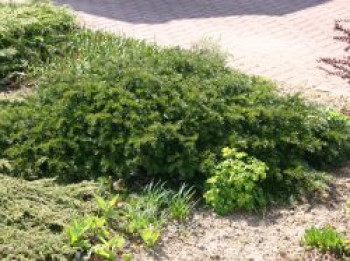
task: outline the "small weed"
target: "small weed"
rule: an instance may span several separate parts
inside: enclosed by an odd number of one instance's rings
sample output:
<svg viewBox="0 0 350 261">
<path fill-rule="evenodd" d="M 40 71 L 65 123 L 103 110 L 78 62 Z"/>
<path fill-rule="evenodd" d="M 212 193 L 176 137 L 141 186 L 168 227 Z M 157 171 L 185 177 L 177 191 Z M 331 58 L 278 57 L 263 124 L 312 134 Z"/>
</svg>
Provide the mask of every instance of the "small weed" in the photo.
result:
<svg viewBox="0 0 350 261">
<path fill-rule="evenodd" d="M 112 217 L 112 216 L 116 214 L 115 211 L 115 207 L 120 200 L 121 196 L 118 194 L 114 196 L 113 197 L 111 200 L 106 200 L 100 196 L 96 195 L 94 196 L 98 206 L 99 210 L 100 211 L 102 216 L 103 216 L 107 219 Z"/>
<path fill-rule="evenodd" d="M 350 255 L 350 249 L 344 236 L 329 225 L 319 228 L 313 227 L 305 231 L 305 233 L 301 241 L 302 245 L 316 248 L 322 252 L 330 252 L 334 253 L 339 256 L 344 256 Z"/>
<path fill-rule="evenodd" d="M 150 222 L 146 215 L 142 215 L 142 213 L 137 213 L 132 216 L 130 216 L 128 221 L 127 222 L 125 227 L 125 231 L 129 234 L 134 235 L 136 235 L 141 231 L 149 226 Z"/>
<path fill-rule="evenodd" d="M 149 227 L 141 231 L 140 235 L 143 241 L 148 247 L 152 247 L 155 245 L 159 238 L 161 233 L 160 229 L 153 227 Z"/>
<path fill-rule="evenodd" d="M 102 217 L 94 216 L 85 216 L 85 217 L 78 219 L 73 220 L 71 225 L 67 229 L 67 233 L 69 237 L 71 246 L 85 249 L 89 249 L 97 239 L 101 240 L 105 238 L 109 237 L 109 233 L 106 220 Z"/>
<path fill-rule="evenodd" d="M 169 210 L 171 218 L 182 222 L 183 221 L 187 219 L 190 215 L 193 209 L 195 204 L 193 199 L 194 195 L 194 191 L 192 187 L 188 188 L 184 185 L 182 185 L 179 191 L 172 196 L 170 203 Z"/>
<path fill-rule="evenodd" d="M 121 215 L 125 217 L 126 221 L 124 222 L 124 226 L 127 233 L 135 235 L 141 235 L 139 234 L 150 226 L 161 227 L 166 221 L 165 213 L 168 206 L 169 198 L 171 194 L 170 190 L 165 189 L 164 183 L 156 183 L 152 182 L 144 188 L 142 192 L 138 195 L 132 195 L 127 199 L 125 203 L 126 203 Z"/>
<path fill-rule="evenodd" d="M 84 218 L 80 218 L 82 219 L 77 219 L 72 221 L 71 225 L 67 228 L 67 232 L 71 246 L 76 247 L 82 248 L 86 249 L 91 247 L 89 240 L 83 238 L 86 234 L 91 228 L 91 220 Z"/>
<path fill-rule="evenodd" d="M 71 246 L 88 252 L 88 256 L 94 255 L 98 256 L 107 260 L 116 260 L 119 254 L 123 254 L 123 249 L 125 245 L 125 240 L 123 236 L 116 234 L 112 236 L 112 232 L 106 219 L 102 217 L 94 216 L 87 216 L 78 220 L 73 220 L 72 224 L 67 228 L 67 234 L 68 234 Z"/>
<path fill-rule="evenodd" d="M 118 253 L 122 252 L 125 245 L 125 240 L 122 236 L 118 235 L 113 236 L 110 240 L 101 239 L 101 243 L 96 245 L 92 247 L 91 252 L 97 255 L 98 256 L 110 261 L 114 261 L 117 260 L 118 254 Z"/>
<path fill-rule="evenodd" d="M 145 205 L 146 209 L 148 207 L 161 209 L 165 207 L 168 203 L 170 192 L 169 190 L 165 189 L 165 183 L 157 182 L 158 183 L 151 182 L 151 183 L 147 185 L 143 191 L 142 196 L 142 200 Z"/>
</svg>

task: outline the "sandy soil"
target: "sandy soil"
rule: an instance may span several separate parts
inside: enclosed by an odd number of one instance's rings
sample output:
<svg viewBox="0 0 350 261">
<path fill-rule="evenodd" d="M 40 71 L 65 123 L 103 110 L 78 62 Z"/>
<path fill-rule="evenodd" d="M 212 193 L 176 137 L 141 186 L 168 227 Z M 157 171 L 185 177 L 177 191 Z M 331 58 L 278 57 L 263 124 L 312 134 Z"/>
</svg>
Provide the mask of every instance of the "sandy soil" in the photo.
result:
<svg viewBox="0 0 350 261">
<path fill-rule="evenodd" d="M 350 116 L 350 93 L 345 93 L 347 92 L 341 93 L 331 92 L 324 90 L 320 90 L 302 85 L 297 86 L 279 82 L 277 85 L 278 91 L 283 94 L 292 94 L 290 95 L 298 94 L 306 100 L 314 104 L 318 104 L 323 106 L 335 108 Z M 349 88 L 350 90 L 350 81 L 349 84 L 345 84 L 343 87 L 344 89 Z"/>
</svg>

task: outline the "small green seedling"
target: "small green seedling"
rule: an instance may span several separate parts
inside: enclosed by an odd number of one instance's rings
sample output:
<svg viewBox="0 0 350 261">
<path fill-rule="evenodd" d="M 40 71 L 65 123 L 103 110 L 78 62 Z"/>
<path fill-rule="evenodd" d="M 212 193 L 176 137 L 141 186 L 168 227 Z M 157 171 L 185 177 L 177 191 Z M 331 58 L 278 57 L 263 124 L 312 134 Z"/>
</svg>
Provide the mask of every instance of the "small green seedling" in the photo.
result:
<svg viewBox="0 0 350 261">
<path fill-rule="evenodd" d="M 73 247 L 77 247 L 85 249 L 91 248 L 91 243 L 89 239 L 92 237 L 105 238 L 109 236 L 109 233 L 106 227 L 106 219 L 94 216 L 87 216 L 80 219 L 73 220 L 71 224 L 67 229 L 67 233 L 70 241 L 70 245 Z"/>
<path fill-rule="evenodd" d="M 83 218 L 78 220 L 73 220 L 71 225 L 67 228 L 67 233 L 69 238 L 70 244 L 73 247 L 77 247 L 81 248 L 86 249 L 90 248 L 91 246 L 90 242 L 85 237 L 87 233 L 91 228 L 91 221 L 92 220 Z"/>
<path fill-rule="evenodd" d="M 149 227 L 141 231 L 140 235 L 145 244 L 149 247 L 153 247 L 156 243 L 158 240 L 160 236 L 160 230 L 156 228 L 152 227 Z"/>
<path fill-rule="evenodd" d="M 94 196 L 95 199 L 99 208 L 99 210 L 102 215 L 103 216 L 108 219 L 109 218 L 113 217 L 113 216 L 115 213 L 115 208 L 117 204 L 120 200 L 120 196 L 121 195 L 117 194 L 112 199 L 108 201 L 97 195 Z"/>
<path fill-rule="evenodd" d="M 339 233 L 331 225 L 327 225 L 321 228 L 312 227 L 306 231 L 301 241 L 302 245 L 311 247 L 316 248 L 322 252 L 331 252 L 339 256 L 346 255 L 350 254 L 348 246 L 343 234 Z"/>
<path fill-rule="evenodd" d="M 109 240 L 106 240 L 102 238 L 100 238 L 101 242 L 102 243 L 98 244 L 91 248 L 91 252 L 97 255 L 98 256 L 110 261 L 114 261 L 117 260 L 118 255 L 123 249 L 125 245 L 125 240 L 122 236 L 118 235 L 115 235 L 114 237 Z"/>
</svg>

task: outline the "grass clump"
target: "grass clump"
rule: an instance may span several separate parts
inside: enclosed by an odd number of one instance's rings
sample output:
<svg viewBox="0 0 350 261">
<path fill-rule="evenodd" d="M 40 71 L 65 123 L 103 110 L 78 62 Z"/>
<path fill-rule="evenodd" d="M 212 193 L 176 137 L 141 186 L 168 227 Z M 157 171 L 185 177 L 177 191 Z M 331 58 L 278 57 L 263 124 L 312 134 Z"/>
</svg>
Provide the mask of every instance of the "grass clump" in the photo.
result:
<svg viewBox="0 0 350 261">
<path fill-rule="evenodd" d="M 194 192 L 193 188 L 189 187 L 189 188 L 184 185 L 182 186 L 181 186 L 178 192 L 173 195 L 170 204 L 170 215 L 173 220 L 176 220 L 182 222 L 186 220 L 190 215 L 192 212 L 194 208 L 195 203 L 194 200 Z"/>
<path fill-rule="evenodd" d="M 349 240 L 345 239 L 344 235 L 338 232 L 334 228 L 329 225 L 319 228 L 313 227 L 307 230 L 306 230 L 301 242 L 304 246 L 311 247 L 315 248 L 324 253 L 326 252 L 330 252 L 335 254 L 339 257 L 350 257 L 350 249 Z"/>
<path fill-rule="evenodd" d="M 67 247 L 68 241 L 65 232 L 66 225 L 74 218 L 93 211 L 96 207 L 88 200 L 96 189 L 96 184 L 88 182 L 68 186 L 58 185 L 52 180 L 44 179 L 30 182 L 1 175 L 0 177 L 0 260 L 69 260 L 74 252 L 73 248 Z"/>
<path fill-rule="evenodd" d="M 28 72 L 28 68 L 33 68 L 47 64 L 55 55 L 63 55 L 66 49 L 69 45 L 69 39 L 71 34 L 75 27 L 73 16 L 64 8 L 51 5 L 47 3 L 36 3 L 34 4 L 21 5 L 9 4 L 0 4 L 0 87 L 11 86 L 16 85 L 18 79 Z"/>
</svg>

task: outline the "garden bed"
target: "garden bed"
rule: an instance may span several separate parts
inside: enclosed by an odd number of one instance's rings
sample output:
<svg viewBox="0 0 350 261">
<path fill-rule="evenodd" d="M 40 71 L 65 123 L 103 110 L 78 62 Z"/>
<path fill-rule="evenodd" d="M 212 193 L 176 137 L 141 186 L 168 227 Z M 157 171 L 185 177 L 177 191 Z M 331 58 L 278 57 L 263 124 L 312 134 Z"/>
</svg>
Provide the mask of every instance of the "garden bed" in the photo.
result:
<svg viewBox="0 0 350 261">
<path fill-rule="evenodd" d="M 329 171 L 350 159 L 350 118 L 335 109 L 310 104 L 297 96 L 279 95 L 275 83 L 260 77 L 246 75 L 228 67 L 224 55 L 216 50 L 205 48 L 186 50 L 175 48 L 164 48 L 102 32 L 95 32 L 75 26 L 74 18 L 68 10 L 48 4 L 35 4 L 26 6 L 0 6 L 0 13 L 9 18 L 2 22 L 0 39 L 2 66 L 0 72 L 4 98 L 0 100 L 0 166 L 3 196 L 0 205 L 1 213 L 5 213 L 0 225 L 6 232 L 1 239 L 0 257 L 16 259 L 72 259 L 72 257 L 115 260 L 117 256 L 129 261 L 131 253 L 138 260 L 152 259 L 185 260 L 230 259 L 239 253 L 244 258 L 272 260 L 302 253 L 299 243 L 303 231 L 310 226 L 330 223 L 347 232 L 349 221 L 345 220 L 344 204 L 349 195 L 349 171 L 346 167 L 333 185 Z M 4 92 L 21 86 L 32 87 L 31 95 L 21 97 L 15 92 Z M 199 203 L 192 216 L 195 201 Z M 23 238 L 24 244 L 16 248 Z M 323 200 L 312 201 L 322 196 Z"/>
</svg>

